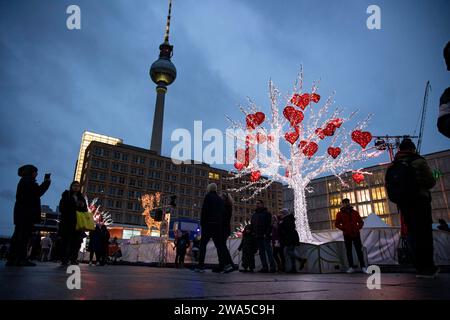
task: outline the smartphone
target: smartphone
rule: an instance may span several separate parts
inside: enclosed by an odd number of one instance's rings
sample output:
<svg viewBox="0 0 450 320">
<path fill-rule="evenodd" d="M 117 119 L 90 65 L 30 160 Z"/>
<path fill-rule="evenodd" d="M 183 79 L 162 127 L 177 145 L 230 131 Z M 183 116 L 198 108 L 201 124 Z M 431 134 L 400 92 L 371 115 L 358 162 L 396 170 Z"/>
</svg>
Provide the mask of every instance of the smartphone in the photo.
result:
<svg viewBox="0 0 450 320">
<path fill-rule="evenodd" d="M 47 173 L 46 175 L 45 173 L 44 180 L 50 180 L 51 173 L 50 175 L 50 173 Z"/>
</svg>

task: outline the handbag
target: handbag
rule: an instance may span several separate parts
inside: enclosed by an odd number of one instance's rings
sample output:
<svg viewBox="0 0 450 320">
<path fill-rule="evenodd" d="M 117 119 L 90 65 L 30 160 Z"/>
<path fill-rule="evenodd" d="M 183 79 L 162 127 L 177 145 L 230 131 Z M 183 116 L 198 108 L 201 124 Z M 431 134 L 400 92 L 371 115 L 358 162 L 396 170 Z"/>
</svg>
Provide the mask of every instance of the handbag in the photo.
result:
<svg viewBox="0 0 450 320">
<path fill-rule="evenodd" d="M 76 213 L 77 219 L 76 230 L 81 231 L 91 231 L 95 230 L 95 224 L 92 213 L 86 212 L 77 211 Z"/>
</svg>

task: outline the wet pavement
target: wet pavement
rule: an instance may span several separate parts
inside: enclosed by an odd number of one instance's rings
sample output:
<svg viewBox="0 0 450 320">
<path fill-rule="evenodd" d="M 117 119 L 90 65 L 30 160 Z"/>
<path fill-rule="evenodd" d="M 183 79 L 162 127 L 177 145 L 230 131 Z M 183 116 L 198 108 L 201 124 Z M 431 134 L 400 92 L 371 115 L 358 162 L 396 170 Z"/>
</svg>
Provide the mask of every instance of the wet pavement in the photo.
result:
<svg viewBox="0 0 450 320">
<path fill-rule="evenodd" d="M 372 300 L 391 299 L 450 299 L 450 273 L 441 273 L 434 279 L 418 279 L 412 273 L 381 273 L 381 289 L 367 289 L 368 274 L 250 274 L 238 272 L 227 274 L 217 274 L 208 270 L 204 273 L 196 273 L 189 269 L 162 268 L 142 266 L 108 265 L 103 267 L 80 264 L 80 289 L 68 289 L 67 280 L 72 275 L 67 273 L 67 268 L 53 263 L 41 263 L 34 267 L 6 267 L 0 262 L 0 299 L 52 299 L 75 300 L 108 299 L 186 299 L 263 300 L 267 299 L 296 300 L 303 299 L 307 300 L 366 299 Z"/>
</svg>

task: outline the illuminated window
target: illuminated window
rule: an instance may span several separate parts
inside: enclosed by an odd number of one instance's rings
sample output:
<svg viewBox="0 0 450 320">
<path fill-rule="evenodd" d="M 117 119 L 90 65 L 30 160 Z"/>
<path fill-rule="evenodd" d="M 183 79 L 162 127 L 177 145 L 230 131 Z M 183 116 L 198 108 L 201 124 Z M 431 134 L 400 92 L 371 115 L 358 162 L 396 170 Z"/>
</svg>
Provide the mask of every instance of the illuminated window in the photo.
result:
<svg viewBox="0 0 450 320">
<path fill-rule="evenodd" d="M 331 220 L 336 220 L 336 216 L 340 209 L 338 208 L 331 208 L 330 210 Z"/>
<path fill-rule="evenodd" d="M 378 200 L 385 199 L 386 197 L 385 188 L 383 187 L 372 188 L 372 199 L 374 200 Z"/>
<path fill-rule="evenodd" d="M 375 202 L 374 205 L 374 212 L 379 215 L 383 215 L 388 213 L 386 207 L 386 203 L 384 202 Z"/>
<path fill-rule="evenodd" d="M 355 195 L 354 192 L 346 192 L 342 194 L 342 199 L 346 199 L 345 198 L 349 199 L 351 204 L 352 204 L 356 203 L 355 199 Z"/>
<path fill-rule="evenodd" d="M 358 203 L 363 202 L 371 201 L 370 200 L 370 194 L 368 189 L 362 189 L 364 190 L 360 190 L 356 191 L 357 199 Z"/>
<path fill-rule="evenodd" d="M 216 173 L 210 172 L 209 171 L 208 176 L 209 179 L 218 180 L 220 179 L 220 175 Z"/>
<path fill-rule="evenodd" d="M 359 205 L 358 207 L 358 211 L 360 215 L 360 216 L 365 217 L 372 213 L 372 208 L 370 204 L 366 204 L 362 205 Z"/>
<path fill-rule="evenodd" d="M 339 206 L 341 203 L 341 199 L 340 195 L 333 195 L 331 196 L 330 197 L 330 206 Z"/>
</svg>

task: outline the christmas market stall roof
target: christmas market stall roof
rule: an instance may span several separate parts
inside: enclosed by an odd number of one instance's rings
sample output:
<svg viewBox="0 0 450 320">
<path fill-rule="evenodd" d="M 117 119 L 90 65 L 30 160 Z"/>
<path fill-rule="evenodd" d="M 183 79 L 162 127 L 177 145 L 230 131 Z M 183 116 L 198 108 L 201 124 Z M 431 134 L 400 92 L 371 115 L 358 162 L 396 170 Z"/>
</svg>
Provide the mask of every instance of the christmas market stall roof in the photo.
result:
<svg viewBox="0 0 450 320">
<path fill-rule="evenodd" d="M 385 228 L 389 227 L 377 214 L 373 213 L 370 213 L 364 220 L 364 224 L 363 228 Z"/>
</svg>

